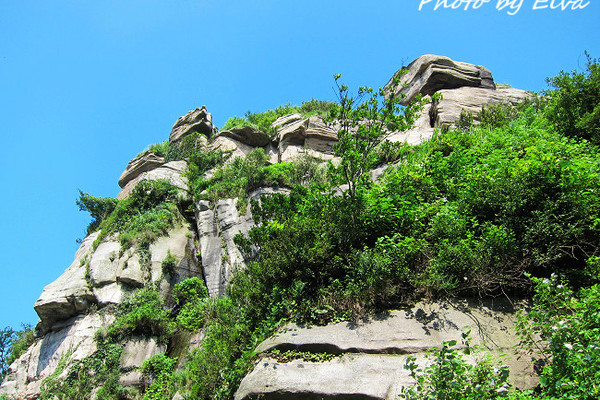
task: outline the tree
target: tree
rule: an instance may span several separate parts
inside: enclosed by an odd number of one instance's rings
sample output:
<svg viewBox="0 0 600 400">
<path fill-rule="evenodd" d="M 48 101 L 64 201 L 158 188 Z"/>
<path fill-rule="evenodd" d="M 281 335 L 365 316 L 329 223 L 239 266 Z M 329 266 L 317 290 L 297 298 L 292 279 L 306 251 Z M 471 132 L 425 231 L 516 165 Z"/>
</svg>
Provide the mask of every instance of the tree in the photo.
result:
<svg viewBox="0 0 600 400">
<path fill-rule="evenodd" d="M 377 160 L 375 149 L 390 135 L 395 132 L 408 130 L 412 127 L 418 112 L 422 109 L 424 102 L 420 96 L 406 107 L 400 104 L 401 98 L 395 95 L 395 90 L 385 91 L 381 88 L 377 91 L 369 87 L 360 87 L 356 96 L 350 94 L 348 86 L 339 83 L 340 74 L 336 74 L 334 78 L 337 89 L 338 104 L 330 110 L 331 121 L 338 130 L 338 141 L 334 147 L 335 155 L 341 158 L 340 164 L 332 167 L 335 176 L 339 177 L 343 183 L 348 185 L 348 194 L 353 200 L 356 196 L 357 187 L 363 182 L 368 181 L 368 171 L 374 167 Z M 394 86 L 398 86 L 400 77 L 395 77 Z"/>
<path fill-rule="evenodd" d="M 586 51 L 587 62 L 586 67 L 586 72 L 580 72 L 574 71 L 569 74 L 563 71 L 557 76 L 547 80 L 548 84 L 555 88 L 544 93 L 549 97 L 549 103 L 546 112 L 546 116 L 555 126 L 559 132 L 569 137 L 586 139 L 595 144 L 600 144 L 600 65 L 597 59 L 593 59 Z"/>
<path fill-rule="evenodd" d="M 8 360 L 12 352 L 12 344 L 16 337 L 16 333 L 11 327 L 6 327 L 0 331 L 0 382 L 4 378 L 9 366 Z"/>
</svg>

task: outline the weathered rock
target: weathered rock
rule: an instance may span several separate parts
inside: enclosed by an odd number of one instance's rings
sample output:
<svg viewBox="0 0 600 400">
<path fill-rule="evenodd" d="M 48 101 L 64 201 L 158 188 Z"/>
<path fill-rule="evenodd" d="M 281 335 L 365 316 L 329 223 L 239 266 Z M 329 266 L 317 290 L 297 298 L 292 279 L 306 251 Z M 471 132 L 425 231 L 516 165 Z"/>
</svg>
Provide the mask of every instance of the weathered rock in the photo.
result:
<svg viewBox="0 0 600 400">
<path fill-rule="evenodd" d="M 262 131 L 256 129 L 249 126 L 243 126 L 245 127 L 234 128 L 227 130 L 219 132 L 219 136 L 224 136 L 229 137 L 241 143 L 245 144 L 249 146 L 258 147 L 264 147 L 270 143 L 270 138 L 268 134 Z"/>
<path fill-rule="evenodd" d="M 196 205 L 196 219 L 201 257 L 202 268 L 209 293 L 211 297 L 223 295 L 227 285 L 235 268 L 245 268 L 244 258 L 232 239 L 239 233 L 247 233 L 253 225 L 253 221 L 248 205 L 244 213 L 240 215 L 236 207 L 237 199 L 220 199 L 215 206 L 205 200 L 199 201 Z M 287 189 L 261 188 L 249 194 L 251 199 L 259 199 L 263 194 L 278 193 L 288 193 Z"/>
<path fill-rule="evenodd" d="M 426 363 L 425 352 L 433 347 L 440 346 L 443 341 L 456 340 L 461 343 L 462 333 L 470 328 L 472 344 L 480 344 L 496 355 L 506 354 L 507 358 L 502 361 L 511 369 L 512 382 L 519 388 L 531 388 L 537 383 L 530 358 L 518 359 L 513 348 L 519 341 L 514 328 L 514 308 L 505 300 L 478 302 L 464 300 L 441 304 L 437 303 L 419 304 L 409 309 L 393 311 L 388 314 L 379 315 L 366 322 L 352 323 L 338 323 L 325 326 L 301 326 L 291 323 L 256 348 L 260 352 L 298 350 L 304 352 L 338 354 L 342 357 L 321 363 L 296 360 L 289 363 L 281 363 L 267 356 L 256 363 L 254 370 L 243 380 L 235 396 L 236 400 L 255 398 L 260 395 L 267 399 L 277 399 L 284 395 L 293 398 L 348 398 L 395 399 L 403 386 L 413 383 L 408 371 L 404 369 L 407 354 L 414 355 L 421 364 Z"/>
<path fill-rule="evenodd" d="M 178 188 L 181 195 L 186 197 L 188 194 L 188 185 L 187 178 L 182 175 L 187 169 L 187 162 L 183 160 L 178 161 L 173 161 L 164 164 L 154 169 L 141 173 L 133 179 L 128 182 L 117 195 L 117 199 L 124 199 L 128 197 L 136 185 L 143 180 L 152 181 L 152 180 L 167 179 L 172 184 Z"/>
<path fill-rule="evenodd" d="M 463 110 L 472 114 L 475 121 L 478 121 L 478 115 L 484 106 L 496 105 L 502 103 L 514 105 L 532 97 L 531 93 L 523 90 L 503 87 L 493 90 L 481 88 L 465 87 L 448 90 L 442 90 L 438 92 L 441 96 L 441 100 L 435 102 L 431 107 L 430 116 L 431 120 L 436 128 L 446 128 L 458 121 Z"/>
<path fill-rule="evenodd" d="M 418 145 L 432 138 L 435 130 L 430 117 L 430 112 L 432 105 L 430 102 L 425 105 L 415 121 L 413 128 L 403 132 L 393 132 L 388 136 L 387 140 L 393 142 L 399 142 L 406 143 L 410 145 Z"/>
<path fill-rule="evenodd" d="M 393 90 L 396 96 L 404 96 L 401 101 L 405 105 L 414 100 L 417 94 L 430 95 L 442 89 L 452 89 L 467 86 L 494 89 L 495 85 L 490 71 L 485 67 L 462 62 L 456 62 L 447 57 L 428 54 L 418 58 L 395 73 L 393 78 L 386 84 L 385 88 L 388 92 Z M 393 82 L 395 77 L 400 77 L 399 85 L 395 86 Z"/>
<path fill-rule="evenodd" d="M 133 338 L 126 343 L 123 349 L 120 360 L 120 365 L 122 369 L 127 370 L 140 367 L 144 361 L 157 354 L 166 352 L 166 345 L 158 343 L 155 338 L 143 338 L 139 337 L 137 338 Z"/>
<path fill-rule="evenodd" d="M 279 162 L 288 162 L 294 159 L 301 153 L 306 153 L 313 157 L 323 159 L 331 159 L 333 156 L 333 146 L 337 141 L 337 133 L 326 125 L 320 117 L 316 116 L 302 119 L 299 113 L 282 117 L 276 120 L 272 125 L 278 127 L 277 134 L 275 139 L 278 144 Z"/>
<path fill-rule="evenodd" d="M 212 122 L 212 114 L 207 112 L 206 106 L 202 106 L 202 107 L 188 112 L 186 115 L 179 118 L 174 125 L 170 134 L 169 140 L 170 144 L 175 144 L 181 141 L 186 136 L 195 132 L 205 135 L 209 138 L 213 136 L 217 131 Z"/>
<path fill-rule="evenodd" d="M 92 246 L 97 237 L 100 232 L 96 232 L 86 237 L 75 254 L 75 258 L 72 264 L 56 280 L 45 287 L 34 307 L 41 320 L 41 327 L 44 332 L 51 327 L 54 322 L 65 320 L 84 312 L 88 309 L 89 305 L 95 302 L 95 298 L 86 278 L 86 264 L 92 250 Z"/>
<path fill-rule="evenodd" d="M 76 317 L 64 322 L 61 326 L 55 325 L 55 328 L 36 341 L 24 354 L 10 366 L 8 373 L 0 389 L 0 393 L 5 393 L 20 398 L 35 398 L 39 393 L 42 380 L 53 373 L 60 359 L 64 357 L 67 367 L 75 360 L 80 360 L 92 354 L 96 349 L 96 344 L 94 340 L 94 334 L 98 329 L 111 323 L 115 319 L 110 315 L 103 315 L 97 313 Z"/>
<path fill-rule="evenodd" d="M 118 183 L 121 188 L 125 187 L 126 184 L 144 172 L 150 171 L 159 167 L 165 163 L 164 157 L 159 156 L 150 151 L 146 151 L 129 162 L 125 170 L 119 179 Z"/>
<path fill-rule="evenodd" d="M 210 145 L 210 150 L 220 150 L 224 152 L 230 152 L 231 154 L 228 160 L 232 160 L 237 157 L 244 157 L 246 156 L 255 149 L 254 147 L 243 143 L 228 136 L 218 135 L 212 141 Z"/>
</svg>

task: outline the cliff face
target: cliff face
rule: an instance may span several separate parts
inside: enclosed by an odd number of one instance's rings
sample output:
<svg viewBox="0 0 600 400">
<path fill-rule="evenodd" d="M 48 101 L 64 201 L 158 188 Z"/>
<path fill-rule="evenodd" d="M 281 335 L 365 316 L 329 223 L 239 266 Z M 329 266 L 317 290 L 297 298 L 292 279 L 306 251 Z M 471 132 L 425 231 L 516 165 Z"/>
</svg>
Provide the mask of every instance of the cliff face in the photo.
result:
<svg viewBox="0 0 600 400">
<path fill-rule="evenodd" d="M 125 249 L 115 235 L 101 236 L 100 232 L 93 233 L 84 239 L 72 263 L 61 276 L 44 288 L 34 307 L 40 318 L 37 341 L 11 366 L 0 391 L 18 398 L 39 399 L 41 382 L 56 372 L 58 364 L 83 359 L 96 351 L 95 332 L 114 321 L 113 308 L 138 288 L 153 284 L 168 304 L 172 304 L 171 293 L 174 285 L 189 277 L 203 278 L 211 297 L 224 295 L 234 268 L 244 268 L 244 259 L 233 239 L 236 234 L 248 232 L 253 225 L 249 206 L 239 212 L 236 200 L 224 198 L 215 201 L 201 200 L 193 203 L 192 212 L 181 212 L 167 233 L 153 241 L 146 258 L 133 248 Z M 291 325 L 258 347 L 265 355 L 242 383 L 235 399 L 248 399 L 263 395 L 267 398 L 346 398 L 391 399 L 397 395 L 402 385 L 411 381 L 403 368 L 407 354 L 417 354 L 421 359 L 425 351 L 445 340 L 456 339 L 464 326 L 473 326 L 475 342 L 484 343 L 495 352 L 509 351 L 516 342 L 512 322 L 513 307 L 508 303 L 421 304 L 410 310 L 395 311 L 359 325 L 341 323 L 315 328 Z M 429 97 L 439 92 L 442 96 L 426 106 L 412 130 L 390 134 L 389 140 L 417 144 L 432 137 L 435 128 L 445 128 L 457 121 L 463 109 L 477 114 L 483 106 L 506 102 L 515 103 L 528 96 L 527 92 L 510 88 L 497 88 L 489 71 L 484 67 L 455 62 L 445 57 L 427 55 L 415 60 L 401 76 L 402 95 L 409 101 L 419 94 Z M 169 138 L 171 147 L 179 145 L 191 134 L 198 133 L 203 148 L 231 152 L 231 158 L 249 155 L 255 148 L 263 148 L 270 163 L 291 161 L 303 153 L 321 160 L 334 160 L 333 146 L 337 140 L 336 132 L 316 116 L 305 118 L 299 114 L 288 115 L 275 120 L 276 133 L 273 137 L 249 126 L 218 132 L 212 123 L 212 115 L 203 107 L 191 111 L 176 121 Z M 149 151 L 131 160 L 119 180 L 119 199 L 127 199 L 139 182 L 168 179 L 190 203 L 186 160 L 166 162 L 164 157 Z M 146 358 L 166 350 L 165 345 L 153 340 L 132 338 L 125 345 L 120 361 L 122 370 L 121 385 L 143 387 L 144 383 L 137 369 Z M 310 353 L 319 353 L 324 349 L 340 356 L 323 362 L 305 362 L 297 359 L 284 364 L 268 355 L 275 349 L 296 349 Z M 531 366 L 528 361 L 516 361 L 513 356 L 509 361 L 517 382 L 524 387 L 530 385 Z M 250 198 L 258 199 L 264 194 L 287 190 L 261 187 L 248 194 Z M 166 272 L 163 261 L 171 256 L 176 263 Z"/>
</svg>

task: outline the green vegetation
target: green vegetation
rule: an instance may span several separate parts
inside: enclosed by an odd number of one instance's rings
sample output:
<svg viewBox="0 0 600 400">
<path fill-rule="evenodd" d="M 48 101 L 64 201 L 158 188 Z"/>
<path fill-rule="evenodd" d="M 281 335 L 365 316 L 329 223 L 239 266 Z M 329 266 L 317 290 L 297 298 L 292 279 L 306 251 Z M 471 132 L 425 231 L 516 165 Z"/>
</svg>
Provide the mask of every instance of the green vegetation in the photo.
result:
<svg viewBox="0 0 600 400">
<path fill-rule="evenodd" d="M 0 382 L 2 381 L 10 365 L 22 355 L 33 343 L 35 339 L 34 332 L 32 326 L 23 324 L 21 330 L 17 331 L 14 330 L 10 327 L 6 327 L 0 331 Z"/>
<path fill-rule="evenodd" d="M 186 155 L 190 162 L 188 176 L 194 197 L 212 200 L 235 197 L 243 209 L 249 192 L 263 185 L 289 187 L 289 194 L 266 195 L 250 204 L 256 227 L 235 239 L 247 259 L 248 267 L 235 272 L 226 297 L 209 299 L 203 280 L 191 277 L 173 287 L 174 307 L 167 311 L 157 292 L 144 287 L 119 307 L 115 323 L 97 335 L 98 352 L 70 367 L 66 380 L 57 380 L 62 369 L 44 383 L 44 398 L 82 398 L 95 385 L 102 385 L 104 399 L 128 396 L 118 384 L 118 361 L 124 339 L 132 334 L 151 336 L 172 345 L 176 334 L 204 330 L 202 346 L 186 354 L 157 355 L 141 367 L 152 383 L 143 398 L 166 399 L 176 390 L 192 399 L 230 399 L 255 359 L 254 348 L 283 321 L 322 323 L 356 318 L 423 299 L 465 296 L 533 296 L 532 309 L 522 315 L 518 326 L 525 344 L 546 356 L 539 387 L 533 392 L 517 392 L 507 384 L 508 371 L 483 355 L 474 365 L 465 360 L 474 352 L 465 333 L 465 350 L 457 350 L 455 341 L 445 343 L 431 354 L 432 364 L 421 369 L 412 358 L 407 365 L 417 383 L 403 392 L 404 399 L 598 399 L 600 383 L 600 285 L 600 153 L 595 140 L 596 96 L 598 63 L 590 58 L 587 74 L 564 74 L 549 81 L 557 88 L 548 92 L 549 101 L 535 100 L 518 108 L 499 106 L 482 109 L 475 127 L 473 115 L 462 114 L 458 127 L 418 146 L 392 145 L 383 142 L 389 131 L 409 128 L 421 102 L 403 109 L 393 97 L 384 98 L 383 92 L 362 87 L 354 99 L 345 86 L 338 85 L 340 105 L 325 107 L 341 126 L 340 140 L 334 151 L 341 161 L 323 168 L 308 158 L 269 166 L 262 148 L 224 164 L 225 155 L 192 146 Z M 130 198 L 116 204 L 110 216 L 97 212 L 102 235 L 119 233 L 123 246 L 145 246 L 177 219 L 175 191 L 160 182 L 138 186 Z M 290 112 L 284 107 L 230 123 L 251 123 L 265 131 L 280 112 Z M 329 360 L 330 354 L 272 353 L 283 360 L 304 357 L 317 361 Z M 391 161 L 396 161 L 376 183 L 368 177 L 369 168 Z M 573 115 L 574 134 L 551 115 Z M 162 267 L 167 274 L 175 260 L 168 256 Z M 181 360 L 180 370 L 174 373 L 176 360 Z M 94 200 L 85 208 L 96 210 Z"/>
<path fill-rule="evenodd" d="M 273 135 L 276 133 L 276 128 L 272 127 L 273 122 L 280 117 L 291 114 L 297 113 L 301 114 L 305 117 L 316 115 L 323 117 L 327 117 L 329 112 L 335 103 L 313 99 L 304 103 L 300 106 L 285 105 L 277 107 L 275 110 L 270 110 L 260 113 L 247 112 L 244 117 L 233 117 L 227 120 L 221 131 L 248 126 Z"/>
</svg>

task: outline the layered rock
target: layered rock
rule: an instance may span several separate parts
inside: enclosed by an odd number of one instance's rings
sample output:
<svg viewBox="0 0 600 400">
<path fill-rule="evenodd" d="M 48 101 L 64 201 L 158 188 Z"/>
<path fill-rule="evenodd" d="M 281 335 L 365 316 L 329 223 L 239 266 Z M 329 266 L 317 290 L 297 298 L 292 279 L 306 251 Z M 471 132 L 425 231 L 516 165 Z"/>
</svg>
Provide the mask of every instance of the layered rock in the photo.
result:
<svg viewBox="0 0 600 400">
<path fill-rule="evenodd" d="M 150 151 L 146 151 L 129 162 L 125 170 L 120 177 L 118 183 L 121 188 L 124 188 L 126 184 L 143 173 L 158 168 L 166 162 L 164 158 Z"/>
<path fill-rule="evenodd" d="M 478 344 L 494 355 L 507 354 L 503 362 L 509 366 L 513 384 L 520 388 L 531 388 L 537 384 L 530 357 L 518 358 L 513 349 L 519 341 L 514 328 L 514 308 L 507 300 L 471 302 L 465 300 L 446 303 L 422 303 L 408 309 L 394 311 L 373 317 L 370 321 L 355 323 L 336 323 L 325 326 L 304 326 L 289 324 L 257 347 L 257 351 L 265 355 L 256 362 L 253 371 L 244 378 L 235 396 L 236 400 L 260 398 L 269 399 L 289 398 L 316 399 L 326 398 L 395 399 L 403 387 L 414 383 L 409 371 L 404 368 L 408 355 L 416 357 L 419 364 L 424 365 L 429 362 L 425 357 L 425 353 L 445 341 L 456 340 L 460 345 L 463 332 L 471 331 L 472 344 Z M 306 361 L 300 358 L 289 362 L 279 362 L 273 350 L 284 352 L 291 350 L 307 353 L 337 355 L 330 360 L 322 362 Z"/>
<path fill-rule="evenodd" d="M 188 183 L 187 178 L 183 175 L 187 168 L 187 163 L 184 159 L 179 161 L 173 161 L 159 165 L 152 169 L 140 173 L 126 183 L 116 197 L 119 199 L 123 199 L 127 198 L 138 183 L 144 180 L 156 180 L 165 179 L 178 188 L 180 193 L 184 197 L 188 195 Z"/>
<path fill-rule="evenodd" d="M 186 136 L 195 132 L 205 135 L 207 137 L 213 136 L 217 130 L 212 121 L 212 114 L 207 111 L 206 106 L 201 107 L 188 112 L 185 116 L 180 117 L 173 126 L 169 138 L 170 144 L 177 144 Z"/>
<path fill-rule="evenodd" d="M 326 125 L 321 117 L 315 116 L 304 118 L 299 114 L 293 114 L 278 118 L 272 125 L 278 129 L 275 139 L 277 144 L 278 162 L 288 162 L 294 159 L 301 153 L 305 153 L 316 158 L 325 159 L 331 159 L 333 156 L 333 146 L 337 141 L 337 133 L 332 129 Z"/>
<path fill-rule="evenodd" d="M 430 95 L 442 89 L 453 89 L 466 86 L 495 89 L 495 86 L 492 75 L 488 69 L 482 66 L 463 62 L 456 62 L 447 57 L 428 54 L 421 56 L 395 73 L 385 87 L 386 91 L 393 91 L 395 95 L 402 98 L 402 103 L 406 105 L 415 99 L 417 94 Z M 394 83 L 394 78 L 399 78 L 398 85 Z"/>
</svg>

